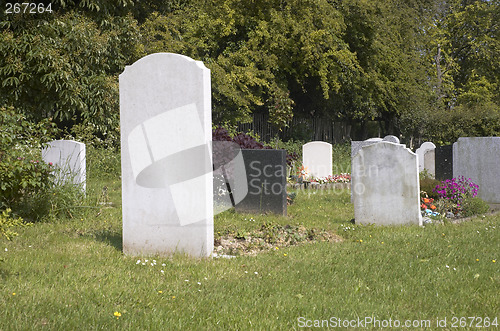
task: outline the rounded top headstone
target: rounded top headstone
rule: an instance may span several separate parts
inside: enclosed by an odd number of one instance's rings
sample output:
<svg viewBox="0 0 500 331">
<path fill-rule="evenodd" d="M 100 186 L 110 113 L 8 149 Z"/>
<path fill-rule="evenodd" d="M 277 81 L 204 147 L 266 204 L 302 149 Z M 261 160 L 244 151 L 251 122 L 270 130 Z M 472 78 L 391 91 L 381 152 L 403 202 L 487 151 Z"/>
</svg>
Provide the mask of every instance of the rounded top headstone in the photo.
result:
<svg viewBox="0 0 500 331">
<path fill-rule="evenodd" d="M 386 141 L 395 143 L 399 144 L 400 142 L 399 138 L 393 135 L 388 135 L 383 138 L 383 141 Z"/>
<path fill-rule="evenodd" d="M 430 142 L 425 142 L 418 148 L 424 150 L 435 149 L 436 147 L 436 145 L 434 143 Z"/>
</svg>

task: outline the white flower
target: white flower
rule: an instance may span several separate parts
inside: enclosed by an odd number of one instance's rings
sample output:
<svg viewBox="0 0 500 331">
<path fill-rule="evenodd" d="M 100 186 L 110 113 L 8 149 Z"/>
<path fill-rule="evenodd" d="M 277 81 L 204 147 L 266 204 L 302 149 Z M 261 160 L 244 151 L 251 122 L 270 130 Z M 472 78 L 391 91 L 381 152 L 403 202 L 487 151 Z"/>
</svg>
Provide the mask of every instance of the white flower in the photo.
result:
<svg viewBox="0 0 500 331">
<path fill-rule="evenodd" d="M 8 250 L 6 247 L 5 249 L 6 253 Z"/>
<path fill-rule="evenodd" d="M 198 285 L 201 285 L 201 282 L 197 282 Z"/>
<path fill-rule="evenodd" d="M 161 270 L 161 273 L 164 273 L 164 270 Z"/>
<path fill-rule="evenodd" d="M 164 263 L 161 265 L 164 267 L 167 265 Z"/>
<path fill-rule="evenodd" d="M 449 268 L 448 264 L 447 266 L 446 264 L 446 268 Z"/>
<path fill-rule="evenodd" d="M 258 275 L 258 272 L 253 272 L 257 275 Z"/>
<path fill-rule="evenodd" d="M 137 260 L 136 264 L 142 263 L 141 262 L 141 260 Z"/>
<path fill-rule="evenodd" d="M 186 278 L 185 282 L 189 282 L 188 278 L 187 280 Z"/>
</svg>

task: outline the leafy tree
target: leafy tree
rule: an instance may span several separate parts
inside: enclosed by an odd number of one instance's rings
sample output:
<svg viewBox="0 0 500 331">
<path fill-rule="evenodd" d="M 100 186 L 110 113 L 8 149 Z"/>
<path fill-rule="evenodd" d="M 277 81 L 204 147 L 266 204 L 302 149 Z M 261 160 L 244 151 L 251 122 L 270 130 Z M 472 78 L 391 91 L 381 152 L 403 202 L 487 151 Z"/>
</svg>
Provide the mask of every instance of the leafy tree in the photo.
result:
<svg viewBox="0 0 500 331">
<path fill-rule="evenodd" d="M 81 123 L 94 127 L 101 135 L 117 129 L 119 109 L 118 98 L 118 75 L 126 65 L 139 58 L 142 53 L 136 21 L 129 15 L 125 15 L 120 10 L 113 16 L 113 4 L 124 6 L 129 5 L 132 1 L 79 1 L 54 1 L 53 13 L 37 14 L 3 14 L 0 18 L 0 103 L 13 106 L 35 122 L 43 118 L 53 118 L 62 125 Z"/>
<path fill-rule="evenodd" d="M 355 57 L 341 37 L 345 26 L 342 17 L 332 4 L 325 0 L 315 1 L 259 1 L 226 0 L 222 1 L 196 1 L 186 10 L 167 15 L 154 14 L 141 26 L 148 52 L 166 51 L 180 53 L 203 61 L 212 70 L 213 103 L 216 119 L 220 121 L 249 121 L 251 111 L 268 111 L 277 126 L 282 127 L 291 117 L 290 106 L 295 105 L 293 114 L 307 114 L 317 111 L 327 113 L 329 108 L 325 106 L 333 91 L 337 91 L 352 72 L 358 70 Z"/>
</svg>

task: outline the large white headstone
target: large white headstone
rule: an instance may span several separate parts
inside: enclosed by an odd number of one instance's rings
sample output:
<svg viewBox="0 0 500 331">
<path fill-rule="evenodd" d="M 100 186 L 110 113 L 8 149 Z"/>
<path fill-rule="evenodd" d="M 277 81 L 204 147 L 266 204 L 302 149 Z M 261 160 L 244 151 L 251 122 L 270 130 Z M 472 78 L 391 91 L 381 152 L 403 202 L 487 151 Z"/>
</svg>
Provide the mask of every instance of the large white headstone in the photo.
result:
<svg viewBox="0 0 500 331">
<path fill-rule="evenodd" d="M 123 238 L 123 249 L 126 254 L 156 254 L 165 255 L 177 252 L 183 252 L 192 256 L 209 256 L 213 249 L 213 192 L 211 150 L 211 98 L 210 71 L 199 61 L 178 54 L 158 53 L 149 55 L 126 67 L 120 78 L 120 93 L 122 180 Z"/>
<path fill-rule="evenodd" d="M 426 168 L 425 161 L 425 155 L 428 151 L 432 150 L 435 151 L 436 147 L 434 143 L 430 142 L 424 142 L 416 151 L 418 158 L 419 172 L 421 172 L 425 169 L 428 169 L 429 172 L 430 163 Z M 429 160 L 430 162 L 430 157 Z"/>
<path fill-rule="evenodd" d="M 418 172 L 417 155 L 403 145 L 389 142 L 380 142 L 362 148 L 353 159 L 351 191 L 352 191 L 356 224 L 394 225 L 399 224 L 415 224 L 422 225 L 422 219 L 420 211 L 420 196 Z"/>
<path fill-rule="evenodd" d="M 42 149 L 42 159 L 47 163 L 51 163 L 57 168 L 56 173 L 59 183 L 63 184 L 64 183 L 70 182 L 81 187 L 84 193 L 86 189 L 86 149 L 85 144 L 76 141 L 68 140 L 57 140 L 49 142 L 47 146 Z"/>
<path fill-rule="evenodd" d="M 479 185 L 478 196 L 488 203 L 495 204 L 500 204 L 500 137 L 461 137 L 453 145 L 453 177 L 463 176 L 471 179 L 474 183 Z"/>
<path fill-rule="evenodd" d="M 319 141 L 315 141 L 304 144 L 302 148 L 303 152 L 303 164 L 308 170 L 309 176 L 318 178 L 332 176 L 332 146 L 330 143 Z"/>
</svg>

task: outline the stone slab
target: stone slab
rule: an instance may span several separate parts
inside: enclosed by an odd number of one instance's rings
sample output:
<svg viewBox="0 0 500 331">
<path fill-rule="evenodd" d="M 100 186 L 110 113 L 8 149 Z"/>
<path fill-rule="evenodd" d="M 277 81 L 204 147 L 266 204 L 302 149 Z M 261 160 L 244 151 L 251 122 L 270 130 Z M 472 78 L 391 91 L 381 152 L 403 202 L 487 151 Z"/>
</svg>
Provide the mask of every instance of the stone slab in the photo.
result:
<svg viewBox="0 0 500 331">
<path fill-rule="evenodd" d="M 319 141 L 314 141 L 305 144 L 302 146 L 303 154 L 303 164 L 308 170 L 309 177 L 322 178 L 332 176 L 332 146 L 330 143 Z"/>
<path fill-rule="evenodd" d="M 126 68 L 119 78 L 120 93 L 121 155 L 122 177 L 123 250 L 126 255 L 168 255 L 178 252 L 197 257 L 210 256 L 213 250 L 213 178 L 210 148 L 211 138 L 211 98 L 210 71 L 200 62 L 179 54 L 157 53 L 142 58 Z"/>
<path fill-rule="evenodd" d="M 356 224 L 367 224 L 388 225 L 411 224 L 422 225 L 422 219 L 420 211 L 420 194 L 417 155 L 403 145 L 389 142 L 381 142 L 376 144 L 363 147 L 353 159 L 351 191 L 353 196 L 355 219 Z"/>
<path fill-rule="evenodd" d="M 430 150 L 434 150 L 436 147 L 434 143 L 430 142 L 424 142 L 416 151 L 417 157 L 418 155 L 418 160 L 419 172 L 422 172 L 425 168 L 425 153 Z"/>
<path fill-rule="evenodd" d="M 286 173 L 286 150 L 281 150 L 263 149 L 259 150 L 243 149 L 242 151 L 243 159 L 245 164 L 248 187 L 248 194 L 236 206 L 236 211 L 240 212 L 257 213 L 272 213 L 286 216 L 287 212 Z"/>
<path fill-rule="evenodd" d="M 495 204 L 500 203 L 500 137 L 461 137 L 453 145 L 453 177 L 463 176 L 471 179 L 474 183 L 479 185 L 478 196 L 489 204 Z"/>
<path fill-rule="evenodd" d="M 442 181 L 448 179 L 453 179 L 453 150 L 452 145 L 444 145 L 436 147 L 435 152 L 435 178 Z"/>
<path fill-rule="evenodd" d="M 429 149 L 431 150 L 427 150 L 424 155 L 424 169 L 426 169 L 429 174 L 433 177 L 435 177 L 435 149 Z"/>
<path fill-rule="evenodd" d="M 83 143 L 71 140 L 56 140 L 48 143 L 47 146 L 42 149 L 42 159 L 47 163 L 51 163 L 58 168 L 56 174 L 58 182 L 62 184 L 70 182 L 80 187 L 84 193 L 86 189 L 86 147 Z"/>
</svg>

